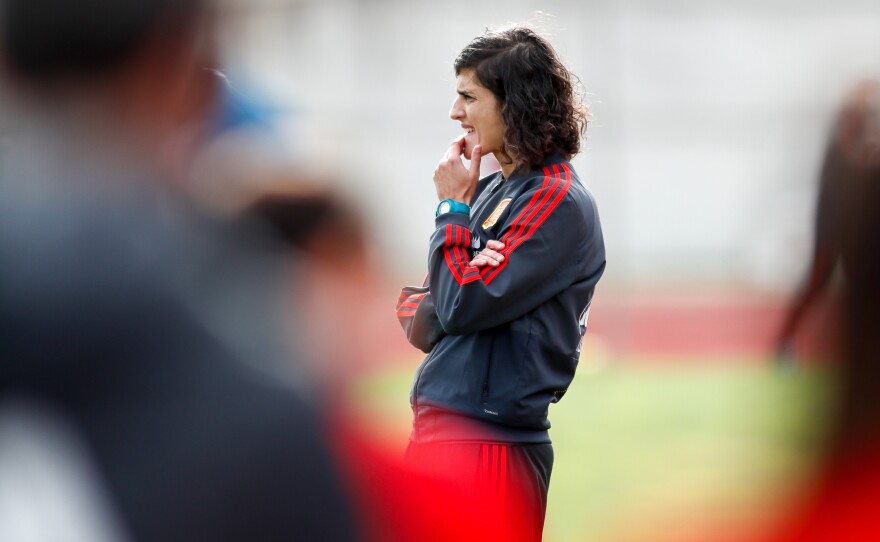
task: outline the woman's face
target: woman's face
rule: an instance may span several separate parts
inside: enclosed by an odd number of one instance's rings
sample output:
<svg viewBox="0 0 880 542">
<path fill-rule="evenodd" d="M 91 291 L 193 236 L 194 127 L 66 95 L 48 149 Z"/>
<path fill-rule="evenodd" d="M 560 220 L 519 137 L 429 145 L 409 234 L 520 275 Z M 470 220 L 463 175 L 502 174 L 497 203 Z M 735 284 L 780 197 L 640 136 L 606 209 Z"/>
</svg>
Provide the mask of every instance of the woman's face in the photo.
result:
<svg viewBox="0 0 880 542">
<path fill-rule="evenodd" d="M 458 74 L 456 88 L 458 95 L 455 100 L 450 111 L 450 118 L 461 123 L 461 127 L 465 130 L 465 141 L 464 152 L 465 158 L 470 159 L 473 148 L 478 144 L 482 146 L 482 155 L 493 153 L 500 159 L 503 146 L 504 126 L 499 105 L 493 93 L 479 83 L 473 69 L 465 69 Z"/>
</svg>

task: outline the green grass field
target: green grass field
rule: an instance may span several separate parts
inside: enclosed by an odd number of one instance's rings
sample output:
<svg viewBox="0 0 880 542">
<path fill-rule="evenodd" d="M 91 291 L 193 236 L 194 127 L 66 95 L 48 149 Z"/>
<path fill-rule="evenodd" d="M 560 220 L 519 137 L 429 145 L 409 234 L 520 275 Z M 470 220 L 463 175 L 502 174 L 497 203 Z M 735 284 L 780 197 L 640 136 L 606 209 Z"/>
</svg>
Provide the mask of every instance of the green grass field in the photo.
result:
<svg viewBox="0 0 880 542">
<path fill-rule="evenodd" d="M 549 411 L 556 457 L 551 484 L 545 534 L 546 542 L 568 542 L 699 538 L 700 527 L 744 529 L 748 525 L 759 526 L 778 513 L 788 495 L 804 482 L 821 450 L 832 392 L 829 371 L 812 368 L 782 373 L 763 360 L 703 359 L 671 363 L 660 360 L 617 361 L 582 365 L 566 397 Z M 411 422 L 408 401 L 409 383 L 420 357 L 365 378 L 357 388 L 358 403 L 375 412 L 370 419 L 382 419 L 388 436 L 405 445 Z"/>
</svg>

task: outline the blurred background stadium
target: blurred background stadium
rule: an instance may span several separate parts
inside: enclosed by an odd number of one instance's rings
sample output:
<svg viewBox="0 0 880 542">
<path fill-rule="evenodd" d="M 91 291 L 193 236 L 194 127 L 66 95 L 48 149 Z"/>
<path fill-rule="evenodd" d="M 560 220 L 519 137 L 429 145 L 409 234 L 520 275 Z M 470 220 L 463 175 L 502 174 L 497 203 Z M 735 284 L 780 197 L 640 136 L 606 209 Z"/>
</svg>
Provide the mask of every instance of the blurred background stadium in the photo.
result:
<svg viewBox="0 0 880 542">
<path fill-rule="evenodd" d="M 742 2 L 667 0 L 625 0 L 615 3 L 572 1 L 452 1 L 443 2 L 376 0 L 227 0 L 226 58 L 232 83 L 255 89 L 278 107 L 290 145 L 302 155 L 345 174 L 339 176 L 369 212 L 383 258 L 400 278 L 416 277 L 423 269 L 424 240 L 432 229 L 433 191 L 430 174 L 448 142 L 461 131 L 447 116 L 453 97 L 452 61 L 463 44 L 489 26 L 536 19 L 582 81 L 593 115 L 585 150 L 574 162 L 600 202 L 609 256 L 609 272 L 602 286 L 629 289 L 635 284 L 661 287 L 707 285 L 735 286 L 762 292 L 788 291 L 806 259 L 816 172 L 835 106 L 854 79 L 878 73 L 880 42 L 880 6 L 867 0 Z"/>
<path fill-rule="evenodd" d="M 308 167 L 328 174 L 365 214 L 381 281 L 375 293 L 376 317 L 363 322 L 381 345 L 355 388 L 356 400 L 374 424 L 378 412 L 390 441 L 402 449 L 408 432 L 408 383 L 421 355 L 405 343 L 391 311 L 398 287 L 423 279 L 436 199 L 431 177 L 435 164 L 460 128 L 446 116 L 455 91 L 451 63 L 461 47 L 487 26 L 534 20 L 581 79 L 593 115 L 583 153 L 573 162 L 598 201 L 607 244 L 608 268 L 598 290 L 579 375 L 564 402 L 550 409 L 557 459 L 550 492 L 547 541 L 693 539 L 761 528 L 790 503 L 787 497 L 806 482 L 821 445 L 833 392 L 827 345 L 832 338 L 819 310 L 798 339 L 798 355 L 811 362 L 794 371 L 780 371 L 772 364 L 773 342 L 787 298 L 807 271 L 818 169 L 841 95 L 858 79 L 880 75 L 880 3 L 863 0 L 738 1 L 652 0 L 591 1 L 227 0 L 224 12 L 225 70 L 233 87 L 263 101 L 272 111 L 288 152 Z"/>
</svg>

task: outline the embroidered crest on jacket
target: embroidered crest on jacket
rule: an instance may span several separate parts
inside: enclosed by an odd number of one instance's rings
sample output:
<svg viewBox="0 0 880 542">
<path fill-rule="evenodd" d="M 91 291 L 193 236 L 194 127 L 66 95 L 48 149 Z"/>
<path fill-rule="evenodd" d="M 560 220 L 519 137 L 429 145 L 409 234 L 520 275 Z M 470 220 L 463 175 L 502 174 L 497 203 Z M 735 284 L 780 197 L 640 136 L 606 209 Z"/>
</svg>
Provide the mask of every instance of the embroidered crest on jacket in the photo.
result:
<svg viewBox="0 0 880 542">
<path fill-rule="evenodd" d="M 490 228 L 496 224 L 501 215 L 512 200 L 512 198 L 504 198 L 493 211 L 487 219 L 483 222 L 482 227 L 484 229 Z"/>
</svg>

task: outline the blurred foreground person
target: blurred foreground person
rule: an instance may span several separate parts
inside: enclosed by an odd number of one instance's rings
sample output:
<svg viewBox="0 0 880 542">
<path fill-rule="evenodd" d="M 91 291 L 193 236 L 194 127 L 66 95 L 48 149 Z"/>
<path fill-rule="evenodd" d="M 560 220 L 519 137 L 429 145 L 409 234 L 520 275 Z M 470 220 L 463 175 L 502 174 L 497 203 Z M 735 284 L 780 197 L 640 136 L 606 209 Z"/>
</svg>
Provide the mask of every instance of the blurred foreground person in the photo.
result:
<svg viewBox="0 0 880 542">
<path fill-rule="evenodd" d="M 851 207 L 852 202 L 857 201 L 871 177 L 880 167 L 880 82 L 863 80 L 852 88 L 841 105 L 828 144 L 821 169 L 816 210 L 813 251 L 806 280 L 792 300 L 778 337 L 777 350 L 781 362 L 792 362 L 795 355 L 794 343 L 798 331 L 810 309 L 816 305 L 822 295 L 828 288 L 835 270 L 839 264 L 845 284 L 849 277 L 849 263 L 845 257 L 845 242 L 860 244 L 859 237 L 853 230 L 855 222 Z"/>
<path fill-rule="evenodd" d="M 834 233 L 841 262 L 845 265 L 846 287 L 844 291 L 840 334 L 842 342 L 838 399 L 826 457 L 811 492 L 807 495 L 795 519 L 776 540 L 787 542 L 824 542 L 880 540 L 880 438 L 880 313 L 880 177 L 880 84 L 864 82 L 852 95 L 861 99 L 855 109 L 847 111 L 852 102 L 845 104 L 845 114 L 856 116 L 848 121 L 861 128 L 858 138 L 840 146 L 843 154 L 861 166 L 858 178 L 853 178 L 851 169 L 845 169 L 828 177 L 828 184 L 836 193 L 839 214 L 833 217 L 841 221 Z"/>
<path fill-rule="evenodd" d="M 0 4 L 0 37 L 7 130 L 15 139 L 4 146 L 0 184 L 0 540 L 179 541 L 270 540 L 355 540 L 351 515 L 315 412 L 278 378 L 277 314 L 272 303 L 280 281 L 273 260 L 247 247 L 256 243 L 242 230 L 223 230 L 192 211 L 171 184 L 210 105 L 196 80 L 215 57 L 209 2 L 199 0 L 8 0 Z"/>
<path fill-rule="evenodd" d="M 522 527 L 497 540 L 541 540 L 554 453 L 549 436 L 548 406 L 565 395 L 577 365 L 594 289 L 605 268 L 604 244 L 595 202 L 569 162 L 578 152 L 587 121 L 586 110 L 579 101 L 574 78 L 545 39 L 527 27 L 517 26 L 477 36 L 463 49 L 454 63 L 457 95 L 449 115 L 465 132 L 453 142 L 433 174 L 439 202 L 429 253 L 429 273 L 423 286 L 403 288 L 396 313 L 411 343 L 428 354 L 416 373 L 410 397 L 415 418 L 407 455 L 415 465 L 466 486 L 478 500 L 487 522 L 502 529 L 518 523 Z M 479 180 L 480 161 L 483 154 L 494 154 L 502 170 Z M 462 157 L 470 160 L 469 170 L 462 162 Z"/>
<path fill-rule="evenodd" d="M 239 212 L 263 224 L 289 247 L 289 255 L 298 261 L 296 277 L 303 280 L 290 280 L 285 298 L 309 315 L 308 321 L 296 320 L 295 334 L 309 338 L 309 356 L 313 372 L 330 416 L 335 454 L 344 472 L 346 485 L 355 499 L 360 539 L 366 542 L 475 542 L 528 540 L 527 524 L 516 519 L 503 525 L 487 517 L 485 504 L 467 488 L 403 460 L 397 448 L 389 447 L 376 430 L 376 419 L 367 419 L 357 403 L 357 393 L 352 387 L 360 370 L 375 362 L 370 353 L 384 351 L 376 337 L 368 337 L 383 326 L 371 312 L 377 305 L 371 296 L 378 289 L 368 253 L 365 229 L 356 212 L 338 196 L 326 191 L 308 191 L 302 180 L 287 178 L 278 179 L 274 189 L 254 197 Z M 344 337 L 339 336 L 339 307 L 344 307 L 349 322 Z M 443 467 L 454 469 L 456 464 L 452 458 Z"/>
</svg>

